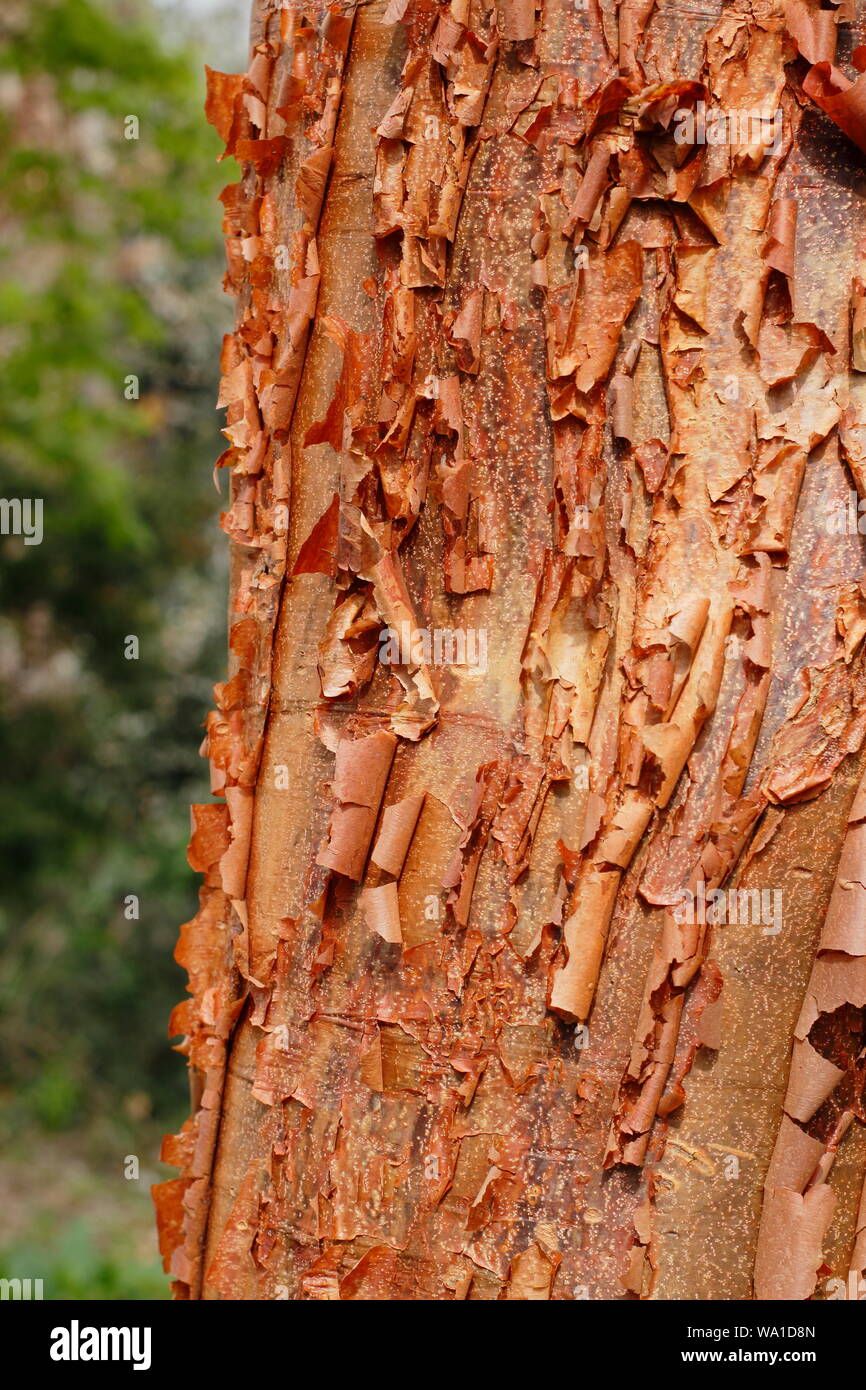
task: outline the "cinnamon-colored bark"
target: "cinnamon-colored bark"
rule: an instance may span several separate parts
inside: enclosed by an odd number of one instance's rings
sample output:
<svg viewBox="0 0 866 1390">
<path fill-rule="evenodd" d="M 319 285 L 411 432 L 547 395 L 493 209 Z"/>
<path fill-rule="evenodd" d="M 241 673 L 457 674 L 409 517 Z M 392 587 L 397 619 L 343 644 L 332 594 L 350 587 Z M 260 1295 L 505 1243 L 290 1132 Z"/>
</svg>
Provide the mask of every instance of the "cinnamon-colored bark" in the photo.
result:
<svg viewBox="0 0 866 1390">
<path fill-rule="evenodd" d="M 200 911 L 180 937 L 192 995 L 172 1019 L 189 1060 L 194 1114 L 163 1154 L 181 1176 L 156 1190 L 163 1250 L 179 1297 L 246 1299 L 807 1299 L 866 1269 L 863 1101 L 866 992 L 866 795 L 861 784 L 866 713 L 864 549 L 856 501 L 866 497 L 866 245 L 862 179 L 866 132 L 861 18 L 849 1 L 830 11 L 809 0 L 656 7 L 652 0 L 389 0 L 256 6 L 249 73 L 209 76 L 208 114 L 243 173 L 225 192 L 228 280 L 239 317 L 222 353 L 231 544 L 230 669 L 207 725 L 215 802 L 194 808 L 190 863 L 204 875 Z"/>
</svg>

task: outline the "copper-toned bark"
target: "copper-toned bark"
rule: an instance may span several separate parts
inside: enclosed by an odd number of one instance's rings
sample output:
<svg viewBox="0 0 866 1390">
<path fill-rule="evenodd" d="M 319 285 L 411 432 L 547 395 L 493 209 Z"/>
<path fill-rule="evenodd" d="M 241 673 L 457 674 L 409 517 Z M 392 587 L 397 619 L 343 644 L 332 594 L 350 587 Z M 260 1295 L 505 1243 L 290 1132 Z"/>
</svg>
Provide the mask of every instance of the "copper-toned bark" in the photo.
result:
<svg viewBox="0 0 866 1390">
<path fill-rule="evenodd" d="M 859 786 L 866 719 L 864 554 L 856 498 L 866 498 L 866 241 L 862 199 L 866 120 L 861 22 L 852 5 L 782 0 L 694 8 L 645 0 L 389 0 L 292 3 L 257 6 L 248 75 L 210 74 L 208 112 L 243 174 L 225 193 L 228 281 L 240 313 L 223 355 L 232 555 L 229 680 L 218 687 L 205 743 L 217 801 L 194 809 L 190 861 L 205 876 L 200 910 L 180 938 L 192 994 L 172 1020 L 189 1058 L 194 1116 L 164 1150 L 182 1176 L 156 1190 L 163 1249 L 179 1298 L 400 1299 L 821 1298 L 866 1267 L 863 1103 L 866 990 L 866 793 Z"/>
</svg>

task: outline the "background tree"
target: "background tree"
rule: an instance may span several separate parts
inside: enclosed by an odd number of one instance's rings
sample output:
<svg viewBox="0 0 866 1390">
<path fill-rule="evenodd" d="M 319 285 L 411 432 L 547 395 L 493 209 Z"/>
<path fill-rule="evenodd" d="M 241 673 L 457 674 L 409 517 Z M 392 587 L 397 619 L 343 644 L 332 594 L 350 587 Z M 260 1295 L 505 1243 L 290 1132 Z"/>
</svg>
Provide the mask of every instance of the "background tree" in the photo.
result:
<svg viewBox="0 0 866 1390">
<path fill-rule="evenodd" d="M 187 1092 L 164 1042 L 165 1017 L 180 980 L 170 957 L 175 926 L 194 898 L 179 844 L 204 775 L 194 750 L 217 661 L 224 610 L 225 563 L 214 534 L 215 346 L 224 323 L 218 217 L 218 142 L 203 121 L 201 60 L 149 4 L 105 4 L 100 0 L 8 1 L 0 16 L 0 189 L 3 253 L 0 263 L 0 446 L 3 498 L 43 498 L 45 538 L 36 546 L 12 534 L 0 537 L 0 763 L 5 788 L 0 803 L 0 1011 L 4 1020 L 2 1273 L 45 1276 L 46 1297 L 156 1294 L 165 1284 L 150 1251 L 152 1229 L 141 1188 L 122 1180 L 123 1155 L 132 1150 L 153 1173 L 153 1127 L 181 1114 Z M 130 635 L 138 641 L 138 659 L 126 659 Z"/>
</svg>

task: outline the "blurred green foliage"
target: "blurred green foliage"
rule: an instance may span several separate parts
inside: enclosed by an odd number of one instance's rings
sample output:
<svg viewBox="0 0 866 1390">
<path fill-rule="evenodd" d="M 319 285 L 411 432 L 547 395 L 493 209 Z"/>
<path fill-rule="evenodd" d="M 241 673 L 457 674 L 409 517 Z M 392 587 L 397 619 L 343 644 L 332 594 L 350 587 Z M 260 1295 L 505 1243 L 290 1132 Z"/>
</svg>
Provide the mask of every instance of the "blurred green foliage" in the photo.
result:
<svg viewBox="0 0 866 1390">
<path fill-rule="evenodd" d="M 2 1277 L 23 1279 L 36 1277 L 43 1278 L 43 1295 L 44 1299 L 99 1300 L 153 1300 L 166 1298 L 165 1280 L 158 1260 L 143 1261 L 122 1247 L 101 1253 L 95 1240 L 92 1227 L 84 1221 L 72 1219 L 61 1228 L 59 1235 L 45 1226 L 36 1232 L 36 1239 L 17 1247 L 13 1255 L 5 1260 Z M 39 1276 L 32 1276 L 32 1270 L 40 1270 Z M 46 1261 L 46 1249 L 51 1253 Z"/>
<path fill-rule="evenodd" d="M 179 924 L 195 911 L 197 884 L 185 861 L 189 800 L 208 799 L 206 765 L 196 757 L 212 684 L 223 667 L 225 578 L 211 465 L 220 448 L 215 402 L 219 340 L 230 316 L 221 281 L 219 142 L 202 115 L 203 85 L 199 55 L 160 36 L 160 19 L 144 0 L 2 0 L 0 39 L 0 496 L 44 499 L 44 540 L 29 547 L 17 536 L 0 537 L 0 1010 L 3 1022 L 2 1112 L 7 1131 L 85 1129 L 93 1114 L 111 1114 L 123 1136 L 177 1124 L 186 1109 L 184 1066 L 165 1040 L 168 1015 L 186 982 L 171 958 Z M 58 1253 L 65 1280 L 108 1287 L 117 1279 L 109 1257 L 83 1273 L 80 1259 Z M 132 374 L 139 379 L 139 400 L 124 399 L 124 382 Z M 138 895 L 141 917 L 127 921 L 123 900 Z M 140 659 L 124 658 L 127 636 L 139 637 Z M 125 139 L 125 117 L 138 117 L 139 139 Z"/>
<path fill-rule="evenodd" d="M 42 1279 L 44 1300 L 162 1300 L 168 1297 L 166 1279 L 155 1251 L 147 1258 L 138 1253 L 126 1230 L 118 1227 L 114 1221 L 90 1221 L 73 1216 L 58 1223 L 37 1214 L 28 1236 L 0 1255 L 1 1278 Z"/>
<path fill-rule="evenodd" d="M 0 1278 L 42 1279 L 44 1299 L 165 1299 L 169 1286 L 157 1253 L 149 1186 L 158 1176 L 156 1165 L 143 1159 L 137 1175 L 130 1172 L 119 1127 L 110 1113 L 94 1118 L 81 1131 L 50 1133 L 33 1125 L 5 1147 L 0 1182 L 3 1221 L 0 1245 Z M 140 1132 L 135 1141 L 142 1150 L 151 1145 Z"/>
</svg>

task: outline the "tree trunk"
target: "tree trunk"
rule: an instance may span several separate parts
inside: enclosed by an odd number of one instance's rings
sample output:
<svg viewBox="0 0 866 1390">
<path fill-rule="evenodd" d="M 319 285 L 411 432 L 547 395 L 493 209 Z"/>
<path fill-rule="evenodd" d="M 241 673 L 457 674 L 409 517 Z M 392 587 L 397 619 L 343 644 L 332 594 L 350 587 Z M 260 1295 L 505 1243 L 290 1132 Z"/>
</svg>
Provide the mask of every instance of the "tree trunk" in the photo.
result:
<svg viewBox="0 0 866 1390">
<path fill-rule="evenodd" d="M 209 74 L 208 113 L 244 172 L 225 195 L 229 290 L 238 296 L 238 325 L 222 353 L 232 554 L 230 669 L 207 725 L 215 803 L 194 808 L 190 863 L 205 875 L 200 911 L 180 938 L 192 996 L 173 1015 L 193 1081 L 193 1117 L 163 1153 L 182 1175 L 157 1189 L 163 1250 L 179 1297 L 249 1299 L 798 1299 L 840 1295 L 866 1262 L 864 1079 L 866 789 L 856 794 L 866 722 L 866 594 L 858 497 L 866 497 L 866 245 L 863 221 L 864 86 L 849 58 L 864 33 L 852 6 L 819 10 L 817 0 L 655 8 L 654 0 L 466 0 L 311 4 L 257 7 L 248 75 Z"/>
</svg>

